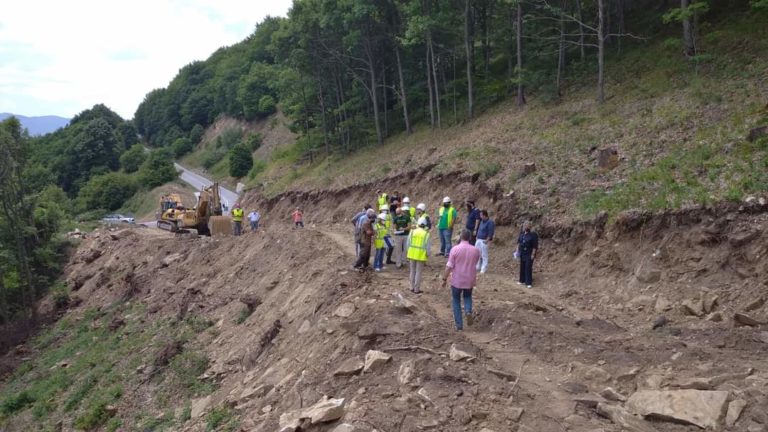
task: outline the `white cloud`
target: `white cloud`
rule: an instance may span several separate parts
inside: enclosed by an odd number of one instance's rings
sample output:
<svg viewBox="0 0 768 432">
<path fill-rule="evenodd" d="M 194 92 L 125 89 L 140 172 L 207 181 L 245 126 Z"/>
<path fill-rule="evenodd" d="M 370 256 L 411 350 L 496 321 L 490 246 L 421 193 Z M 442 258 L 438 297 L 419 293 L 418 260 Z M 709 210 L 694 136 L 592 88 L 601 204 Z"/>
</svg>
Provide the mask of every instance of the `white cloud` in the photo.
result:
<svg viewBox="0 0 768 432">
<path fill-rule="evenodd" d="M 166 86 L 181 67 L 195 60 L 204 60 L 219 47 L 233 44 L 245 38 L 266 15 L 285 16 L 292 0 L 150 0 L 112 1 L 85 0 L 57 1 L 28 0 L 5 5 L 0 16 L 0 112 L 11 112 L 27 116 L 52 114 L 70 117 L 98 103 L 104 103 L 125 118 L 132 118 L 136 108 L 146 94 L 153 89 Z"/>
</svg>

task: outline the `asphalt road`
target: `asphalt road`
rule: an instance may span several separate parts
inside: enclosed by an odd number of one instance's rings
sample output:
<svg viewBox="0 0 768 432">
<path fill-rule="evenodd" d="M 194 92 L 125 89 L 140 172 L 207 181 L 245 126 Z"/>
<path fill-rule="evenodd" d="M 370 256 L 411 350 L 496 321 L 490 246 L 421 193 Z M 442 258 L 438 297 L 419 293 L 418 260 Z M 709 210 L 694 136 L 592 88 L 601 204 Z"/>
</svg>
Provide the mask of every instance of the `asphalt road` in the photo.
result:
<svg viewBox="0 0 768 432">
<path fill-rule="evenodd" d="M 178 172 L 179 171 L 181 180 L 189 184 L 198 191 L 205 187 L 209 186 L 214 182 L 185 168 L 177 163 L 173 163 Z M 238 200 L 238 194 L 232 191 L 220 186 L 220 195 L 223 203 L 229 210 Z"/>
</svg>

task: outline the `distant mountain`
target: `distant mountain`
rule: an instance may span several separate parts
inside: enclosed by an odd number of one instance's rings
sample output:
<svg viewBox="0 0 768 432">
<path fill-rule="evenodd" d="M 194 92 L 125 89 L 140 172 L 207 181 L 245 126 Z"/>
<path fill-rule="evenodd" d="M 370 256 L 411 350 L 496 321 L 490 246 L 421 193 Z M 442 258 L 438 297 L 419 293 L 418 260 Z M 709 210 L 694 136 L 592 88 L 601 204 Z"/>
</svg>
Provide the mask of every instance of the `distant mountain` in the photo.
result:
<svg viewBox="0 0 768 432">
<path fill-rule="evenodd" d="M 65 126 L 69 123 L 70 119 L 56 116 L 45 116 L 29 117 L 7 113 L 0 113 L 0 121 L 12 116 L 18 118 L 24 128 L 28 130 L 30 135 L 34 136 L 45 135 Z"/>
</svg>

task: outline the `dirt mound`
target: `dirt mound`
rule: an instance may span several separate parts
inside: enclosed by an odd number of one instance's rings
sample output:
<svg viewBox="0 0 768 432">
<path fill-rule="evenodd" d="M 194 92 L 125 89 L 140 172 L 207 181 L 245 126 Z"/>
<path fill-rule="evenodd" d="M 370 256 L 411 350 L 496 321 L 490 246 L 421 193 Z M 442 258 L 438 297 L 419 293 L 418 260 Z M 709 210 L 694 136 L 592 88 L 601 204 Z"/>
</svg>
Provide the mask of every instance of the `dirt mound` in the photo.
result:
<svg viewBox="0 0 768 432">
<path fill-rule="evenodd" d="M 768 425 L 768 362 L 764 354 L 768 345 L 765 273 L 768 269 L 765 204 L 755 203 L 656 215 L 627 214 L 610 224 L 605 217 L 582 223 L 542 225 L 542 248 L 532 291 L 514 284 L 515 264 L 510 257 L 516 229 L 501 227 L 491 254 L 490 271 L 479 280 L 475 296 L 475 322 L 464 332 L 454 331 L 448 293 L 437 286 L 444 261 L 434 256 L 428 263 L 421 297 L 407 293 L 407 271 L 391 267 L 378 274 L 352 272 L 353 250 L 348 218 L 378 185 L 362 185 L 338 191 L 288 194 L 266 201 L 250 195 L 247 205 L 260 204 L 263 230 L 236 238 L 207 238 L 139 228 L 97 233 L 85 240 L 66 271 L 69 285 L 81 303 L 68 313 L 75 320 L 103 319 L 102 330 L 130 341 L 133 333 L 147 334 L 148 346 L 135 352 L 123 395 L 107 411 L 128 428 L 139 427 L 138 411 L 161 420 L 170 415 L 174 430 L 207 431 L 227 423 L 234 430 L 483 431 L 693 431 L 684 414 L 665 407 L 643 405 L 642 391 L 655 391 L 692 405 L 727 391 L 726 405 L 733 403 L 734 431 L 745 431 Z M 389 189 L 424 179 L 411 201 L 436 202 L 441 196 L 436 184 L 473 198 L 514 220 L 515 199 L 469 175 L 430 176 L 428 171 L 416 171 Z M 178 371 L 178 358 L 206 358 L 199 374 L 188 379 L 193 392 L 178 392 L 170 385 Z M 290 209 L 298 204 L 306 209 L 307 229 L 293 229 L 289 223 Z M 47 417 L 71 430 L 72 414 L 59 409 Z M 7 430 L 23 430 L 30 417 L 12 418 Z M 727 407 L 721 403 L 722 416 L 704 419 L 724 426 Z M 653 421 L 655 412 L 661 412 L 665 421 Z"/>
</svg>

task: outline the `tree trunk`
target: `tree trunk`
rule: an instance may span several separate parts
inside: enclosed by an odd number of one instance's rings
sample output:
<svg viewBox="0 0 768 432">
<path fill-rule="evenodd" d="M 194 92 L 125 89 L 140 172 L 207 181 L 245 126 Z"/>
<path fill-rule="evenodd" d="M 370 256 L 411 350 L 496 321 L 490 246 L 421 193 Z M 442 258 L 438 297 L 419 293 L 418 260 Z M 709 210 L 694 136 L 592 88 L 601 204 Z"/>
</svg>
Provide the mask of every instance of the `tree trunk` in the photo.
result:
<svg viewBox="0 0 768 432">
<path fill-rule="evenodd" d="M 523 46 L 522 48 L 523 40 L 523 13 L 521 0 L 518 0 L 517 4 L 516 25 L 516 40 L 517 62 L 516 69 L 517 67 L 517 74 L 518 84 L 517 97 L 516 101 L 518 106 L 523 106 L 526 102 L 524 91 L 525 90 L 523 80 Z"/>
<path fill-rule="evenodd" d="M 370 83 L 369 94 L 371 98 L 372 106 L 378 145 L 382 145 L 384 140 L 381 125 L 379 110 L 378 91 L 377 92 L 378 80 L 374 58 L 373 51 L 371 44 L 370 36 L 367 36 L 364 43 L 364 49 L 367 60 Z"/>
<path fill-rule="evenodd" d="M 682 20 L 683 32 L 684 53 L 686 57 L 692 57 L 696 55 L 696 51 L 694 31 L 693 18 L 689 16 Z M 685 10 L 689 8 L 690 4 L 690 0 L 681 0 L 681 9 Z"/>
<path fill-rule="evenodd" d="M 323 134 L 324 144 L 326 156 L 330 156 L 330 145 L 328 137 L 328 128 L 327 126 L 325 101 L 324 99 L 322 82 L 319 78 L 317 79 L 318 85 L 318 102 L 320 107 L 321 125 L 323 130 Z"/>
<path fill-rule="evenodd" d="M 617 0 L 617 11 L 618 27 L 618 31 L 619 35 L 623 35 L 626 33 L 625 10 L 625 0 Z M 623 37 L 619 36 L 617 39 L 618 52 L 621 53 L 622 46 L 622 41 Z"/>
<path fill-rule="evenodd" d="M 404 77 L 402 64 L 401 59 L 399 46 L 395 45 L 396 62 L 398 70 L 399 81 L 400 87 L 400 98 L 401 104 L 403 108 L 403 114 L 406 131 L 409 135 L 413 132 L 411 127 L 408 109 L 407 96 Z"/>
<path fill-rule="evenodd" d="M 426 62 L 426 69 L 427 81 L 429 93 L 429 109 L 430 115 L 431 127 L 434 128 L 436 124 L 436 121 L 434 105 L 434 87 L 432 81 L 432 73 L 430 43 L 429 37 L 427 37 L 427 43 L 425 47 L 426 57 L 425 64 Z"/>
<path fill-rule="evenodd" d="M 473 79 L 474 61 L 472 49 L 473 43 L 473 39 L 471 33 L 471 24 L 472 16 L 471 12 L 472 4 L 471 0 L 465 0 L 464 18 L 465 20 L 464 33 L 464 37 L 466 56 L 467 80 L 468 86 L 468 106 L 467 117 L 470 119 L 474 117 L 474 86 Z"/>
<path fill-rule="evenodd" d="M 487 80 L 490 76 L 490 69 L 491 49 L 489 21 L 493 15 L 493 0 L 485 0 L 485 5 L 483 9 L 483 22 L 482 20 L 483 38 L 482 42 L 483 44 L 484 76 Z"/>
<path fill-rule="evenodd" d="M 437 122 L 437 127 L 441 128 L 442 124 L 441 117 L 441 102 L 439 88 L 439 82 L 437 74 L 437 62 L 435 57 L 434 48 L 430 32 L 429 47 L 431 56 L 432 66 L 432 79 L 434 84 L 435 96 L 435 102 Z"/>
<path fill-rule="evenodd" d="M 561 0 L 560 37 L 559 35 L 558 58 L 556 81 L 556 88 L 558 97 L 562 97 L 562 90 L 564 69 L 566 61 L 565 38 L 566 33 L 565 32 L 566 29 L 565 18 L 561 15 L 565 13 L 566 0 Z"/>
<path fill-rule="evenodd" d="M 579 38 L 580 56 L 580 60 L 583 62 L 585 59 L 585 39 L 584 28 L 582 24 L 583 20 L 581 0 L 576 0 L 575 2 L 577 10 L 577 16 L 579 23 Z"/>
<path fill-rule="evenodd" d="M 386 71 L 386 67 L 382 66 L 382 88 L 383 92 L 382 93 L 383 101 L 382 112 L 384 124 L 384 137 L 387 138 L 388 136 L 388 97 L 387 92 Z"/>
<path fill-rule="evenodd" d="M 598 96 L 597 98 L 599 103 L 603 103 L 605 99 L 604 82 L 604 54 L 605 50 L 604 19 L 604 0 L 597 0 L 598 6 L 598 26 L 597 30 L 598 46 Z"/>
</svg>

